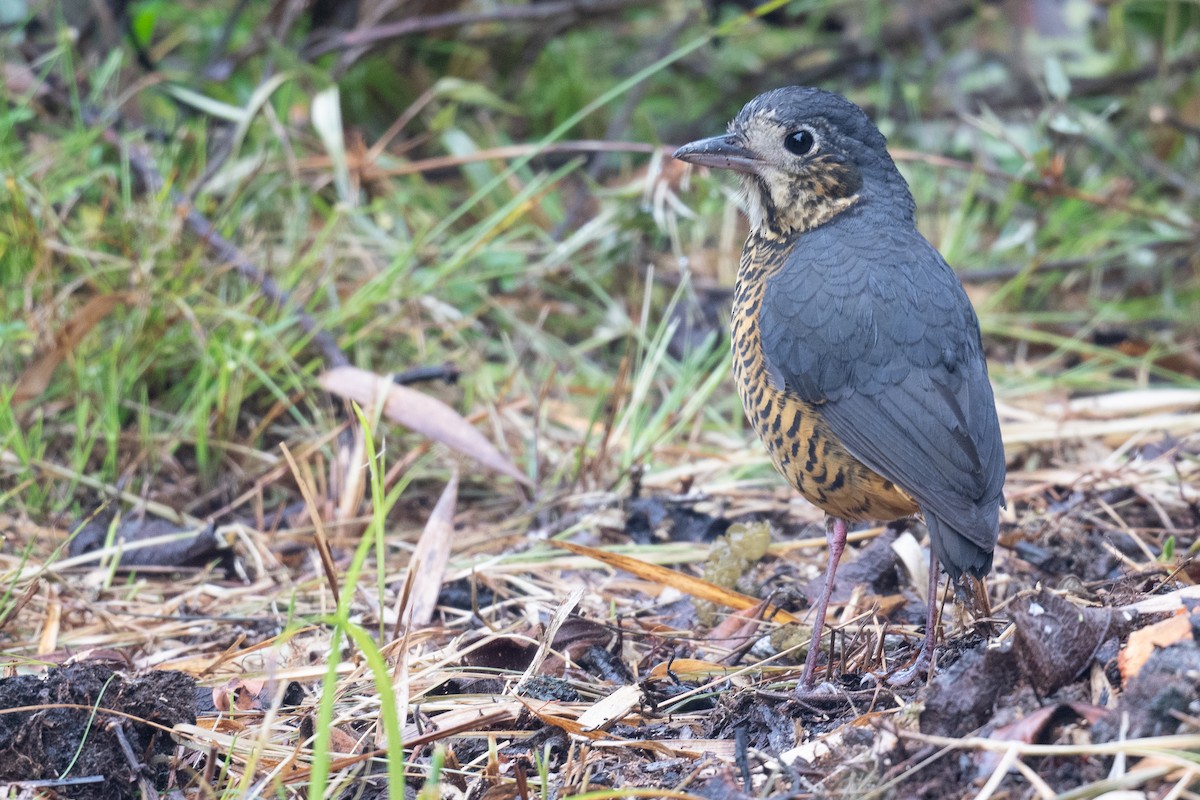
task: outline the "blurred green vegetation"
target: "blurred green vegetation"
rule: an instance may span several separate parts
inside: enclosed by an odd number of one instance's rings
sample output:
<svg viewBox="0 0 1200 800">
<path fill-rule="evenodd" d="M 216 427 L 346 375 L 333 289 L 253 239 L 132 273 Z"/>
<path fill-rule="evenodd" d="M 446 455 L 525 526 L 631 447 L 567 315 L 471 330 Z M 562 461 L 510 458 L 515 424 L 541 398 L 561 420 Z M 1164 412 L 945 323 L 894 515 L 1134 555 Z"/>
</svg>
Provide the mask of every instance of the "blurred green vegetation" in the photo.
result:
<svg viewBox="0 0 1200 800">
<path fill-rule="evenodd" d="M 354 364 L 384 373 L 446 361 L 462 371 L 458 385 L 423 387 L 466 413 L 490 408 L 490 430 L 545 493 L 622 485 L 636 465 L 656 470 L 749 440 L 728 380 L 718 287 L 728 284 L 743 234 L 725 178 L 696 174 L 682 187 L 678 166 L 644 148 L 713 133 L 754 93 L 791 82 L 843 91 L 878 119 L 914 189 L 923 229 L 964 275 L 978 304 L 1002 400 L 1052 391 L 1091 392 L 1156 383 L 1197 385 L 1195 354 L 1200 326 L 1200 58 L 1200 16 L 1185 2 L 941 4 L 900 8 L 878 1 L 774 3 L 756 20 L 735 3 L 678 2 L 528 22 L 490 19 L 314 55 L 318 44 L 346 34 L 307 15 L 281 20 L 277 4 L 130 2 L 114 41 L 81 3 L 26 8 L 27 21 L 0 32 L 10 68 L 0 118 L 0 366 L 6 401 L 20 376 L 52 349 L 89 298 L 120 293 L 120 302 L 70 348 L 44 392 L 0 414 L 0 497 L 34 518 L 78 514 L 101 498 L 80 476 L 205 514 L 278 463 L 278 443 L 318 440 L 337 424 L 335 410 L 312 382 L 325 364 L 289 311 L 275 307 L 188 228 L 167 192 L 177 191 L 338 340 Z M 145 193 L 128 157 L 102 134 L 108 128 L 149 153 L 167 188 Z M 537 153 L 549 139 L 616 142 L 612 154 L 577 148 Z M 676 328 L 692 312 L 710 321 L 683 347 Z M 417 442 L 398 430 L 384 438 L 395 462 Z M 478 13 L 488 5 L 456 2 L 411 13 Z M 445 473 L 448 457 L 421 462 L 419 469 Z M 735 474 L 770 475 L 764 458 Z M 493 159 L 479 155 L 513 145 L 529 146 Z M 467 491 L 494 491 L 484 475 Z"/>
</svg>

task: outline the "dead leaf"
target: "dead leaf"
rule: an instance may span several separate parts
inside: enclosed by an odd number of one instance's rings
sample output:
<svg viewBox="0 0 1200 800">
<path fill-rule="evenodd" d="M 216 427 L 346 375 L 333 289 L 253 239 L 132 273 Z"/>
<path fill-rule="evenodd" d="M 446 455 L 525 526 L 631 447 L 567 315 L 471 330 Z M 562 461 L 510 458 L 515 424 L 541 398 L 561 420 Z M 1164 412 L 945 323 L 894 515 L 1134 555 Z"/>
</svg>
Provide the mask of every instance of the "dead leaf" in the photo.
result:
<svg viewBox="0 0 1200 800">
<path fill-rule="evenodd" d="M 409 595 L 409 625 L 424 626 L 431 623 L 449 558 L 454 531 L 453 518 L 455 513 L 459 480 L 458 470 L 455 470 L 429 517 L 409 563 L 409 579 L 412 583 L 412 589 Z"/>
<path fill-rule="evenodd" d="M 405 727 L 403 739 L 406 748 L 413 748 L 469 731 L 484 731 L 501 728 L 514 722 L 526 705 L 521 698 L 509 698 L 495 697 L 490 700 L 485 707 L 470 705 L 435 716 L 426 726 L 420 726 L 411 723 Z"/>
<path fill-rule="evenodd" d="M 632 557 L 564 541 L 552 540 L 548 543 L 579 555 L 584 555 L 628 572 L 643 579 L 676 589 L 693 597 L 740 610 L 752 608 L 762 601 L 714 584 L 658 565 L 648 563 Z M 801 623 L 798 618 L 785 611 L 771 607 L 764 616 L 780 623 Z"/>
<path fill-rule="evenodd" d="M 1022 606 L 1014 610 L 1015 636 L 1014 649 L 1019 665 L 1036 691 L 1044 697 L 1076 679 L 1091 663 L 1096 652 L 1102 644 L 1117 633 L 1112 610 L 1078 607 L 1062 597 L 1043 590 Z"/>
<path fill-rule="evenodd" d="M 1127 683 L 1140 672 L 1142 668 L 1157 649 L 1164 648 L 1182 641 L 1191 641 L 1193 637 L 1192 620 L 1181 610 L 1174 616 L 1132 632 L 1129 636 L 1126 647 L 1119 652 L 1117 661 L 1123 682 Z"/>
<path fill-rule="evenodd" d="M 736 669 L 721 664 L 697 659 L 682 658 L 656 664 L 647 674 L 647 680 L 665 680 L 677 678 L 682 681 L 705 681 L 732 673 Z"/>
<path fill-rule="evenodd" d="M 561 709 L 563 705 L 546 702 L 542 703 L 535 703 L 524 698 L 518 698 L 525 706 L 529 713 L 545 724 L 558 728 L 570 735 L 593 739 L 603 739 L 608 737 L 604 731 L 586 729 L 576 720 L 568 718 L 559 714 L 552 714 L 544 709 L 551 708 Z"/>
<path fill-rule="evenodd" d="M 737 756 L 737 745 L 735 740 L 715 739 L 660 739 L 638 743 L 648 749 L 671 756 L 679 756 L 693 758 L 715 758 L 727 763 L 734 763 Z M 731 799 L 739 797 L 748 798 L 753 796 L 748 794 L 734 795 L 723 793 L 719 795 L 704 795 L 708 797 L 718 796 Z M 663 795 L 664 796 L 695 797 L 695 795 L 680 795 Z"/>
<path fill-rule="evenodd" d="M 224 685 L 213 687 L 212 692 L 213 705 L 216 710 L 223 713 L 228 713 L 235 710 L 243 712 L 256 711 L 261 711 L 269 706 L 270 697 L 264 695 L 264 690 L 267 686 L 267 682 L 262 680 L 245 680 L 236 678 L 230 680 Z"/>
<path fill-rule="evenodd" d="M 234 574 L 234 553 L 228 537 L 219 536 L 214 525 L 202 528 L 184 527 L 167 520 L 135 516 L 119 518 L 112 533 L 112 546 L 105 550 L 113 520 L 112 514 L 99 513 L 84 523 L 68 544 L 68 556 L 85 562 L 89 553 L 97 563 L 103 558 L 105 569 L 134 570 L 152 568 L 196 568 L 215 562 L 228 574 Z"/>
<path fill-rule="evenodd" d="M 1016 741 L 1028 744 L 1045 743 L 1045 737 L 1051 723 L 1056 717 L 1060 720 L 1070 718 L 1071 713 L 1078 714 L 1076 707 L 1084 704 L 1055 703 L 1035 710 L 1015 722 L 996 728 L 988 738 L 999 741 Z M 1094 707 L 1087 707 L 1090 717 L 1095 717 Z M 999 757 L 999 753 L 995 751 L 988 751 L 989 755 Z M 1099 709 L 1100 717 L 1105 713 L 1105 709 Z"/>
<path fill-rule="evenodd" d="M 44 81 L 31 69 L 27 65 L 16 62 L 5 62 L 0 68 L 0 73 L 3 77 L 9 95 L 16 96 L 27 96 L 37 99 L 42 99 L 50 92 Z"/>
<path fill-rule="evenodd" d="M 1191 585 L 1163 595 L 1153 595 L 1133 603 L 1122 606 L 1116 610 L 1125 616 L 1127 622 L 1133 622 L 1134 615 L 1162 613 L 1166 612 L 1179 613 L 1179 610 L 1189 608 L 1192 601 L 1200 600 L 1200 585 Z"/>
<path fill-rule="evenodd" d="M 547 668 L 551 661 L 550 656 L 554 642 L 560 629 L 581 601 L 586 590 L 582 587 L 576 587 L 559 604 L 549 622 L 546 626 L 537 651 L 522 677 L 521 682 L 527 681 L 541 669 Z"/>
<path fill-rule="evenodd" d="M 505 635 L 490 635 L 487 640 L 477 645 L 472 646 L 462 659 L 462 663 L 467 666 L 510 672 L 522 672 L 528 668 L 538 649 L 536 644 L 528 639 Z"/>
<path fill-rule="evenodd" d="M 565 654 L 572 660 L 578 662 L 593 648 L 607 649 L 612 643 L 615 635 L 612 629 L 592 620 L 576 616 L 572 616 L 564 620 L 555 634 L 552 646 L 555 651 Z"/>
<path fill-rule="evenodd" d="M 1032 744 L 1050 743 L 1049 733 L 1056 726 L 1064 724 L 1078 717 L 1090 724 L 1094 724 L 1107 713 L 1106 709 L 1082 703 L 1054 703 L 1031 712 L 1024 717 L 1010 724 L 998 727 L 987 738 L 998 741 L 1011 741 Z M 1001 751 L 988 750 L 976 753 L 979 774 L 989 774 L 995 770 L 1002 757 Z"/>
<path fill-rule="evenodd" d="M 7 607 L 0 611 L 0 632 L 4 631 L 5 627 L 15 618 L 42 588 L 41 580 L 32 580 L 27 586 L 21 596 L 14 601 L 11 597 L 6 603 Z"/>
<path fill-rule="evenodd" d="M 365 409 L 370 409 L 380 396 L 384 398 L 383 415 L 389 420 L 430 438 L 472 458 L 487 467 L 527 486 L 533 483 L 502 454 L 467 420 L 451 407 L 439 400 L 369 371 L 345 365 L 329 370 L 319 376 L 318 382 L 323 389 L 341 398 L 355 401 Z"/>
<path fill-rule="evenodd" d="M 332 753 L 345 754 L 354 754 L 362 751 L 361 738 L 357 736 L 346 726 L 336 726 L 331 729 L 330 742 L 329 748 Z"/>
<path fill-rule="evenodd" d="M 12 402 L 17 405 L 30 401 L 42 395 L 48 386 L 55 370 L 93 328 L 119 305 L 128 303 L 134 296 L 130 293 L 111 293 L 90 298 L 73 316 L 56 335 L 54 345 L 30 364 L 18 380 Z"/>
<path fill-rule="evenodd" d="M 750 608 L 739 610 L 727 616 L 702 639 L 704 645 L 701 649 L 701 654 L 710 654 L 716 657 L 728 657 L 764 634 L 761 629 L 764 624 L 763 615 L 769 608 L 769 604 L 765 599 Z"/>
<path fill-rule="evenodd" d="M 614 724 L 624 718 L 641 705 L 643 697 L 642 689 L 636 683 L 620 687 L 588 708 L 580 714 L 577 721 L 584 732 L 607 730 Z"/>
<path fill-rule="evenodd" d="M 240 721 L 223 713 L 217 716 L 197 718 L 196 725 L 199 729 L 236 736 L 242 735 L 247 727 Z"/>
</svg>

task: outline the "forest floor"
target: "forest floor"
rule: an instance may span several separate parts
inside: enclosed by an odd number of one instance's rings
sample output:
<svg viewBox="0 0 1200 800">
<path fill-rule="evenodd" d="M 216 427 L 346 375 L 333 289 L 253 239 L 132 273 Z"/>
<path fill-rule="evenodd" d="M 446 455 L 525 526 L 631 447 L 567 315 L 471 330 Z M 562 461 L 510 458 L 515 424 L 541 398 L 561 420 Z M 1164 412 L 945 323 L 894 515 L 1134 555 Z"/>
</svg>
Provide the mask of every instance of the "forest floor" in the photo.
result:
<svg viewBox="0 0 1200 800">
<path fill-rule="evenodd" d="M 1181 3 L 1164 15 L 1101 3 L 1074 38 L 1025 19 L 1022 57 L 1011 58 L 1009 22 L 989 5 L 933 3 L 916 18 L 879 3 L 796 4 L 755 21 L 717 3 L 711 25 L 698 2 L 643 9 L 614 0 L 419 9 L 344 31 L 335 20 L 213 4 L 138 4 L 116 39 L 104 19 L 53 19 L 5 32 L 0 148 L 0 528 L 0 797 L 636 797 L 1191 798 L 1200 784 L 1200 181 L 1200 19 Z M 795 693 L 827 554 L 823 514 L 786 487 L 746 423 L 729 374 L 728 301 L 746 226 L 728 179 L 671 161 L 671 145 L 714 132 L 754 93 L 787 81 L 838 89 L 871 111 L 915 193 L 921 229 L 957 269 L 980 315 L 1009 467 L 987 617 L 972 616 L 950 592 L 926 598 L 928 543 L 920 520 L 856 527 L 840 570 L 816 694 Z M 928 679 L 894 687 L 887 678 L 915 658 L 929 601 L 941 608 L 938 657 Z"/>
</svg>

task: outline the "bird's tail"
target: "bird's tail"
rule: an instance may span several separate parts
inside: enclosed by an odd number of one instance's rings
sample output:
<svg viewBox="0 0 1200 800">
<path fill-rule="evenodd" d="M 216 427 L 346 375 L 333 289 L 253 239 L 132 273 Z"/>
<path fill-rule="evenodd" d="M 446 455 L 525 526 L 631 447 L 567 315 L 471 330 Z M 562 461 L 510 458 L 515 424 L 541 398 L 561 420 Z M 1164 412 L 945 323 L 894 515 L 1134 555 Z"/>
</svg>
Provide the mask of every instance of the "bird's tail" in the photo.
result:
<svg viewBox="0 0 1200 800">
<path fill-rule="evenodd" d="M 956 580 L 965 573 L 977 577 L 985 576 L 991 569 L 995 544 L 995 532 L 998 526 L 998 509 L 990 519 L 965 520 L 961 522 L 950 521 L 927 513 L 925 519 L 930 539 L 930 546 L 951 578 Z"/>
<path fill-rule="evenodd" d="M 976 620 L 987 619 L 991 616 L 990 603 L 985 579 L 968 573 L 961 576 L 955 583 L 956 595 L 967 608 Z"/>
<path fill-rule="evenodd" d="M 994 538 L 991 546 L 985 547 L 975 540 L 986 537 L 969 537 L 952 522 L 927 514 L 926 521 L 929 532 L 931 548 L 945 569 L 956 588 L 956 594 L 971 611 L 976 618 L 987 618 L 991 613 L 984 577 L 990 570 L 993 558 Z M 968 526 L 969 530 L 994 528 L 987 519 Z"/>
</svg>

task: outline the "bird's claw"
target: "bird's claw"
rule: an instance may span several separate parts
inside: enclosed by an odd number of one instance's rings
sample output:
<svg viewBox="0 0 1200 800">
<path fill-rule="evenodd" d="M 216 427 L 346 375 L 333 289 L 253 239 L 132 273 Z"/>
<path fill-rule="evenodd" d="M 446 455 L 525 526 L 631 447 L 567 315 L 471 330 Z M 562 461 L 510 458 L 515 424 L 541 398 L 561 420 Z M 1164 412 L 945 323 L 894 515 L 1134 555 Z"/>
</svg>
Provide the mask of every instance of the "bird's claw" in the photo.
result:
<svg viewBox="0 0 1200 800">
<path fill-rule="evenodd" d="M 892 673 L 887 679 L 887 684 L 892 687 L 903 687 L 911 685 L 919 677 L 929 675 L 932 663 L 931 653 L 926 648 L 922 648 L 916 660 L 909 666 Z"/>
</svg>

